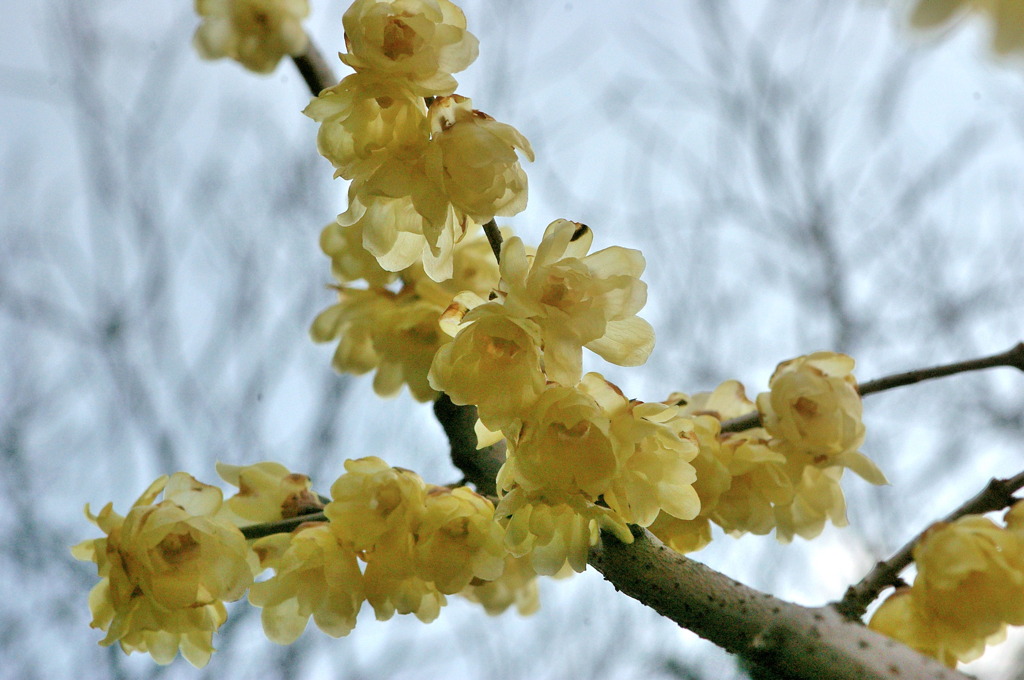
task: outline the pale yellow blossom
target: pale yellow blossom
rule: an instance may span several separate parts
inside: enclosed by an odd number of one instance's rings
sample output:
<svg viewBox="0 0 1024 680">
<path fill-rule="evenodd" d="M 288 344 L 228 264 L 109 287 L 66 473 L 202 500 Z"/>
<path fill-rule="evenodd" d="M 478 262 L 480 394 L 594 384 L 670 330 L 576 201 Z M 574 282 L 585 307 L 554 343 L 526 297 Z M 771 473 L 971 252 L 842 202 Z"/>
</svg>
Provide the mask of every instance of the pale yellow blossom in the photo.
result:
<svg viewBox="0 0 1024 680">
<path fill-rule="evenodd" d="M 340 55 L 344 62 L 358 71 L 375 71 L 393 78 L 407 80 L 420 96 L 451 94 L 457 84 L 451 74 L 465 69 L 478 55 L 478 41 L 466 28 L 466 20 L 462 11 L 448 0 L 356 0 L 343 15 L 347 53 Z"/>
<path fill-rule="evenodd" d="M 633 539 L 628 527 L 613 513 L 588 501 L 577 494 L 530 494 L 517 486 L 503 497 L 496 508 L 496 514 L 506 523 L 505 548 L 516 557 L 529 555 L 532 568 L 540 575 L 556 575 L 567 565 L 577 572 L 585 571 L 589 549 L 599 541 L 601 528 L 610 530 L 622 541 L 631 543 Z"/>
<path fill-rule="evenodd" d="M 369 551 L 390 535 L 411 536 L 423 516 L 426 491 L 426 485 L 420 477 L 411 471 L 392 467 L 378 457 L 366 457 L 360 459 L 344 461 L 346 472 L 331 487 L 332 500 L 324 511 L 339 539 L 354 546 L 357 551 Z"/>
<path fill-rule="evenodd" d="M 283 465 L 273 462 L 264 462 L 246 466 L 237 466 L 217 462 L 216 469 L 221 479 L 239 488 L 239 492 L 225 502 L 222 511 L 230 511 L 224 516 L 231 517 L 237 526 L 249 524 L 274 522 L 321 510 L 324 505 L 312 490 L 311 482 L 308 476 L 291 472 Z"/>
<path fill-rule="evenodd" d="M 541 365 L 540 330 L 533 321 L 511 317 L 501 304 L 489 303 L 477 307 L 463 316 L 461 328 L 452 342 L 443 345 L 434 357 L 429 376 L 431 386 L 448 394 L 455 404 L 476 404 L 480 421 L 491 430 L 498 430 L 526 411 L 545 389 L 545 378 Z"/>
<path fill-rule="evenodd" d="M 195 10 L 204 19 L 194 35 L 194 45 L 201 57 L 208 59 L 230 57 L 248 69 L 260 73 L 271 73 L 284 55 L 298 56 L 306 52 L 309 40 L 300 22 L 309 14 L 308 0 L 195 0 Z"/>
<path fill-rule="evenodd" d="M 912 587 L 899 590 L 878 609 L 869 626 L 953 667 L 980 657 L 987 646 L 1004 640 L 1007 625 L 1024 625 L 1024 538 L 1015 530 L 1016 516 L 1009 513 L 1008 526 L 1004 528 L 979 515 L 967 515 L 950 523 L 940 522 L 929 528 L 914 548 L 913 555 L 918 571 Z"/>
<path fill-rule="evenodd" d="M 540 326 L 543 341 L 545 368 L 548 379 L 566 385 L 574 385 L 580 380 L 582 371 L 582 346 L 587 347 L 612 363 L 631 366 L 645 362 L 654 344 L 654 332 L 650 325 L 635 315 L 646 303 L 646 285 L 638 279 L 645 267 L 645 260 L 639 251 L 615 246 L 587 255 L 594 236 L 587 226 L 565 220 L 557 220 L 549 225 L 534 257 L 529 259 L 522 241 L 515 236 L 503 244 L 500 268 L 506 306 L 512 315 L 533 320 Z"/>
<path fill-rule="evenodd" d="M 510 125 L 498 122 L 486 114 L 473 109 L 471 100 L 457 95 L 435 98 L 430 107 L 429 116 L 432 144 L 439 146 L 444 186 L 448 198 L 455 208 L 478 222 L 483 223 L 496 216 L 512 216 L 525 209 L 527 201 L 527 178 L 519 163 L 517 150 L 533 161 L 535 156 L 526 138 Z"/>
<path fill-rule="evenodd" d="M 95 517 L 86 510 L 87 516 L 108 535 L 104 538 L 84 541 L 71 550 L 76 559 L 96 562 L 101 581 L 90 594 L 89 603 L 94 618 L 91 625 L 108 633 L 100 644 L 107 646 L 117 641 L 125 652 L 149 652 L 158 663 L 169 664 L 179 651 L 195 666 L 205 666 L 213 652 L 212 634 L 228 617 L 223 602 L 239 599 L 252 582 L 259 565 L 238 528 L 217 518 L 223 499 L 219 489 L 201 483 L 183 472 L 156 480 L 138 500 L 125 518 L 114 512 L 110 503 Z M 165 500 L 155 501 L 162 491 Z"/>
<path fill-rule="evenodd" d="M 549 385 L 528 410 L 506 430 L 509 443 L 508 456 L 498 479 L 505 480 L 503 488 L 508 489 L 514 483 L 531 492 L 583 493 L 593 501 L 609 489 L 613 479 L 619 472 L 627 453 L 612 434 L 610 418 L 593 397 L 576 387 Z"/>
<path fill-rule="evenodd" d="M 802 457 L 809 464 L 824 468 L 837 465 L 850 469 L 872 484 L 887 484 L 886 478 L 873 462 L 857 450 L 864 441 L 865 429 L 862 420 L 862 403 L 853 374 L 854 360 L 846 355 L 829 352 L 817 352 L 780 363 L 770 381 L 770 392 L 757 395 L 757 405 L 764 427 L 772 437 L 771 447 L 791 458 Z"/>
<path fill-rule="evenodd" d="M 260 557 L 262 566 L 274 569 L 275 573 L 271 579 L 252 585 L 248 599 L 253 605 L 262 608 L 261 617 L 264 630 L 270 640 L 279 644 L 291 644 L 303 633 L 311 616 L 322 631 L 334 637 L 346 636 L 355 626 L 356 618 L 365 596 L 362 577 L 354 550 L 349 546 L 343 546 L 328 524 L 321 522 L 302 525 L 291 534 L 276 534 L 256 541 L 252 548 Z"/>
<path fill-rule="evenodd" d="M 677 407 L 659 403 L 646 403 L 627 399 L 617 387 L 596 373 L 587 373 L 579 387 L 596 400 L 611 419 L 611 431 L 624 455 L 622 465 L 603 495 L 604 502 L 627 523 L 648 527 L 662 511 L 680 519 L 694 519 L 700 511 L 700 501 L 693 485 L 696 480 L 696 472 L 690 461 L 698 455 L 698 448 L 692 436 L 692 422 L 679 416 Z"/>
<path fill-rule="evenodd" d="M 503 544 L 504 531 L 494 519 L 494 507 L 490 501 L 465 487 L 453 489 L 434 486 L 428 491 L 422 520 L 416 532 L 415 562 L 418 575 L 434 584 L 441 593 L 454 594 L 463 590 L 473 581 L 492 581 L 499 577 L 504 569 L 506 553 Z"/>
<path fill-rule="evenodd" d="M 319 93 L 302 112 L 320 124 L 317 139 L 317 150 L 336 167 L 335 176 L 350 179 L 369 176 L 384 160 L 394 158 L 415 158 L 423 154 L 430 137 L 426 105 L 422 97 L 414 94 L 407 84 L 377 72 L 367 71 L 349 75 L 338 84 Z"/>
<path fill-rule="evenodd" d="M 507 555 L 502 576 L 492 581 L 471 582 L 460 594 L 471 601 L 481 604 L 489 615 L 499 615 L 514 605 L 519 614 L 525 616 L 535 613 L 540 607 L 536 572 L 533 568 L 529 556 L 517 557 Z"/>
</svg>

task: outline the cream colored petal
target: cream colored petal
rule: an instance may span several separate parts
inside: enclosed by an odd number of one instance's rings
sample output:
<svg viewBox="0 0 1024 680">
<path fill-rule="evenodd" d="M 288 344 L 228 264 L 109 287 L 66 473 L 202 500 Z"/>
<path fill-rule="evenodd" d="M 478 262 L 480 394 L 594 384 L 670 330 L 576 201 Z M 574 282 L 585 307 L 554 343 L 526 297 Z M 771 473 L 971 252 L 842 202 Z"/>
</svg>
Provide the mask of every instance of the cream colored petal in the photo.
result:
<svg viewBox="0 0 1024 680">
<path fill-rule="evenodd" d="M 655 344 L 655 334 L 652 326 L 643 319 L 636 316 L 608 322 L 604 336 L 584 345 L 589 349 L 611 363 L 623 366 L 639 366 L 646 362 Z"/>
</svg>

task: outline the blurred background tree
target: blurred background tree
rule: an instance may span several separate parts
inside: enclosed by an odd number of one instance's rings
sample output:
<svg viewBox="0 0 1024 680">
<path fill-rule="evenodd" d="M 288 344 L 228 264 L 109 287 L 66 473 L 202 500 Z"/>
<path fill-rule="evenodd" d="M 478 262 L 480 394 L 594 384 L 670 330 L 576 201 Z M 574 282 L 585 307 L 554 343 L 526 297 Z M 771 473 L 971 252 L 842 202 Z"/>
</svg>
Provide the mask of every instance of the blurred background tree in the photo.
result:
<svg viewBox="0 0 1024 680">
<path fill-rule="evenodd" d="M 66 547 L 95 532 L 80 516 L 84 502 L 126 509 L 154 476 L 183 469 L 212 482 L 214 460 L 245 464 L 271 458 L 310 475 L 323 492 L 349 456 L 377 455 L 442 484 L 459 478 L 428 404 L 375 398 L 367 379 L 334 375 L 329 352 L 306 339 L 308 323 L 330 301 L 328 261 L 317 251 L 318 230 L 344 208 L 344 187 L 314 150 L 315 123 L 298 114 L 309 94 L 289 63 L 262 79 L 229 62 L 201 63 L 188 43 L 197 22 L 189 3 L 48 0 L 18 5 L 0 32 L 0 109 L 3 113 L 0 233 L 0 499 L 0 595 L 0 676 L 23 678 L 332 677 L 743 678 L 730 657 L 617 593 L 594 573 L 542 585 L 542 611 L 532 618 L 488 617 L 474 605 L 456 601 L 429 627 L 407 617 L 380 624 L 365 610 L 353 635 L 337 641 L 312 631 L 286 649 L 265 641 L 253 609 L 238 605 L 214 642 L 220 651 L 201 672 L 179 661 L 168 667 L 97 646 L 85 602 L 95 574 L 72 559 Z M 780 360 L 822 348 L 856 356 L 859 379 L 1003 350 L 1024 336 L 1023 85 L 1020 74 L 986 56 L 983 28 L 969 25 L 941 43 L 925 43 L 901 26 L 899 10 L 883 4 L 818 1 L 563 2 L 463 0 L 470 28 L 481 40 L 481 58 L 458 79 L 477 107 L 519 128 L 535 146 L 529 210 L 508 223 L 531 241 L 557 216 L 585 222 L 596 231 L 598 247 L 619 244 L 644 250 L 651 295 L 645 313 L 660 337 L 648 366 L 636 370 L 593 364 L 632 396 L 658 401 L 674 390 L 696 392 L 737 377 L 756 395 Z M 695 557 L 757 588 L 809 605 L 836 599 L 871 566 L 994 477 L 1019 472 L 1024 430 L 1024 386 L 1015 374 L 993 371 L 886 393 L 866 402 L 867 451 L 894 483 L 881 489 L 847 479 L 851 527 L 783 547 L 769 537 L 721 538 Z M 1019 636 L 964 670 L 992 680 L 1024 678 Z M 341 3 L 315 2 L 309 30 L 327 55 L 341 49 Z"/>
</svg>

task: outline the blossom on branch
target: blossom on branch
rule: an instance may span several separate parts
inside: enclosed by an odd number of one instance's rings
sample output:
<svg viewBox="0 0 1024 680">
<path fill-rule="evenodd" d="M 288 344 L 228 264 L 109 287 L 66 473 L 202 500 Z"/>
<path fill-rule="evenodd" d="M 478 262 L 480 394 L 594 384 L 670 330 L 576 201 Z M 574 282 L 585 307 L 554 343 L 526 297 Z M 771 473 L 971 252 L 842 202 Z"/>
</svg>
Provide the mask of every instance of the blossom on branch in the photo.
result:
<svg viewBox="0 0 1024 680">
<path fill-rule="evenodd" d="M 1007 625 L 1024 625 L 1024 538 L 1020 531 L 1019 520 L 1024 508 L 1024 502 L 1018 502 L 1007 514 L 1007 527 L 1002 527 L 980 515 L 968 515 L 949 523 L 940 522 L 930 528 L 912 550 L 918 572 L 912 587 L 900 589 L 882 604 L 872 617 L 869 626 L 953 667 L 981 656 L 987 645 L 1003 641 Z"/>
<path fill-rule="evenodd" d="M 308 0 L 195 0 L 195 10 L 203 19 L 194 36 L 194 46 L 203 59 L 233 58 L 249 70 L 259 73 L 271 73 L 284 55 L 299 56 L 307 50 L 308 38 L 301 25 L 301 20 L 309 14 Z"/>
<path fill-rule="evenodd" d="M 261 618 L 265 633 L 270 640 L 279 644 L 291 644 L 301 635 L 312 616 L 318 628 L 334 638 L 346 635 L 354 628 L 357 615 L 365 598 L 364 586 L 355 551 L 350 546 L 342 544 L 326 522 L 301 524 L 292 534 L 275 534 L 256 541 L 252 548 L 259 556 L 262 568 L 274 568 L 275 574 L 271 579 L 252 585 L 248 598 L 252 604 L 262 609 Z"/>
<path fill-rule="evenodd" d="M 125 652 L 146 651 L 160 664 L 170 663 L 180 650 L 184 657 L 197 668 L 206 665 L 213 651 L 212 634 L 227 618 L 224 601 L 238 600 L 252 583 L 259 564 L 238 528 L 217 516 L 222 507 L 222 491 L 201 483 L 184 472 L 158 478 L 135 503 L 126 517 L 119 516 L 108 503 L 96 517 L 86 508 L 86 516 L 107 534 L 106 538 L 86 540 L 72 548 L 72 554 L 79 560 L 96 562 L 100 581 L 90 594 L 89 603 L 93 616 L 92 626 L 108 633 L 100 644 L 106 646 L 118 642 Z M 165 500 L 156 502 L 162 491 Z"/>
<path fill-rule="evenodd" d="M 758 395 L 756 404 L 766 431 L 772 436 L 771 447 L 785 454 L 788 459 L 801 458 L 808 464 L 826 468 L 838 465 L 850 469 L 872 484 L 887 484 L 885 477 L 875 464 L 857 450 L 864 441 L 865 429 L 862 420 L 862 404 L 852 372 L 855 362 L 847 355 L 828 352 L 817 352 L 780 363 L 770 379 L 770 392 Z"/>
<path fill-rule="evenodd" d="M 563 385 L 575 385 L 582 377 L 582 347 L 590 349 L 611 363 L 632 367 L 644 363 L 654 347 L 654 332 L 650 324 L 635 315 L 646 303 L 647 285 L 638 279 L 646 265 L 640 251 L 613 246 L 588 255 L 594 234 L 586 225 L 558 219 L 548 226 L 535 256 L 529 258 L 521 240 L 516 237 L 503 243 L 500 267 L 503 302 L 511 315 L 532 320 L 540 327 L 544 353 L 544 366 L 548 379 Z"/>
<path fill-rule="evenodd" d="M 419 96 L 445 95 L 454 92 L 457 83 L 451 74 L 465 70 L 478 56 L 478 41 L 466 28 L 466 20 L 462 10 L 447 0 L 356 0 L 344 14 L 345 43 L 349 53 L 340 55 L 343 61 L 357 71 L 374 71 L 395 79 L 407 81 Z"/>
</svg>

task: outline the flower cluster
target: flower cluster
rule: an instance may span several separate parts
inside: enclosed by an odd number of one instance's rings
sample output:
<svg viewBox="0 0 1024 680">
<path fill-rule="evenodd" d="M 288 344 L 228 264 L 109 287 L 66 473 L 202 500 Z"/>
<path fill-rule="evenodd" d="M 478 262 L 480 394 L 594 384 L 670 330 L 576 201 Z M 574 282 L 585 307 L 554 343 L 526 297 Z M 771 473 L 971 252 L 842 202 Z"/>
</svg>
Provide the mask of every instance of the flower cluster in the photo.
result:
<svg viewBox="0 0 1024 680">
<path fill-rule="evenodd" d="M 239 529 L 217 515 L 222 508 L 222 491 L 201 483 L 183 472 L 157 479 L 136 502 L 126 517 L 119 516 L 108 503 L 95 517 L 86 506 L 86 515 L 107 535 L 103 538 L 83 541 L 71 550 L 76 559 L 95 562 L 101 579 L 90 594 L 89 603 L 93 616 L 92 627 L 107 631 L 100 645 L 110 645 L 117 641 L 125 652 L 149 652 L 158 663 L 169 664 L 179 651 L 194 665 L 205 665 L 213 652 L 212 635 L 228 617 L 223 602 L 242 598 L 259 568 Z M 164 500 L 156 502 L 162 491 Z"/>
<path fill-rule="evenodd" d="M 428 372 L 437 351 L 452 339 L 440 329 L 439 319 L 454 295 L 465 289 L 487 294 L 498 278 L 497 267 L 486 238 L 481 237 L 465 240 L 454 248 L 452 278 L 438 284 L 425 275 L 421 266 L 415 264 L 403 271 L 396 282 L 398 291 L 384 284 L 397 276 L 380 268 L 374 260 L 360 258 L 366 251 L 350 239 L 359 232 L 333 224 L 325 229 L 322 241 L 325 251 L 334 256 L 334 274 L 343 283 L 337 286 L 338 302 L 320 313 L 311 326 L 311 337 L 318 342 L 338 341 L 332 362 L 336 371 L 360 374 L 375 371 L 374 390 L 380 396 L 394 396 L 405 384 L 418 401 L 430 401 L 439 395 L 428 381 Z M 359 277 L 366 282 L 367 288 L 351 284 Z"/>
<path fill-rule="evenodd" d="M 471 100 L 453 93 L 457 83 L 451 74 L 467 67 L 477 57 L 477 40 L 466 29 L 465 16 L 448 0 L 357 0 L 343 16 L 348 53 L 340 57 L 357 72 L 319 94 L 304 112 L 320 124 L 317 148 L 336 168 L 336 175 L 351 180 L 348 210 L 337 219 L 342 227 L 357 232 L 362 245 L 386 271 L 399 272 L 421 261 L 428 276 L 439 282 L 452 277 L 452 248 L 479 225 L 497 216 L 511 216 L 525 209 L 527 182 L 516 151 L 533 158 L 529 143 L 518 131 L 473 108 Z"/>
<path fill-rule="evenodd" d="M 645 264 L 640 252 L 615 246 L 589 254 L 593 233 L 587 226 L 559 219 L 549 225 L 535 254 L 530 256 L 521 240 L 513 237 L 502 244 L 499 285 L 488 301 L 468 291 L 458 295 L 441 323 L 455 338 L 435 356 L 429 375 L 432 387 L 448 394 L 454 403 L 476 405 L 483 444 L 495 435 L 508 441 L 507 459 L 497 479 L 503 496 L 496 510 L 506 523 L 506 546 L 514 556 L 530 555 L 537 573 L 555 574 L 567 564 L 579 572 L 585 568 L 587 554 L 604 526 L 625 541 L 633 540 L 626 524 L 650 525 L 661 511 L 684 520 L 694 517 L 700 508 L 692 485 L 697 475 L 689 463 L 698 449 L 687 433 L 690 427 L 673 406 L 631 401 L 598 374 L 582 375 L 582 351 L 585 346 L 615 364 L 636 365 L 646 360 L 655 338 L 650 325 L 636 315 L 646 301 L 646 286 L 639 279 Z"/>
<path fill-rule="evenodd" d="M 271 73 L 284 55 L 299 56 L 307 50 L 308 38 L 300 23 L 309 13 L 308 0 L 195 0 L 195 11 L 204 19 L 194 35 L 194 45 L 200 56 L 205 59 L 232 58 L 249 70 L 259 73 Z"/>
<path fill-rule="evenodd" d="M 336 637 L 350 633 L 364 601 L 369 601 L 379 619 L 410 613 L 427 622 L 436 618 L 448 595 L 461 594 L 496 614 L 515 604 L 523 614 L 537 610 L 536 574 L 527 561 L 510 556 L 503 546 L 504 530 L 495 520 L 493 504 L 465 487 L 451 488 L 428 485 L 412 471 L 395 468 L 373 457 L 346 461 L 346 471 L 331 487 L 333 499 L 326 506 L 311 490 L 310 479 L 271 461 L 248 466 L 217 465 L 221 476 L 239 489 L 227 502 L 218 488 L 200 483 L 185 473 L 160 478 L 139 498 L 126 518 L 116 514 L 109 503 L 98 515 L 86 514 L 107 536 L 85 541 L 71 549 L 76 558 L 96 563 L 101 580 L 89 596 L 94 626 L 108 632 L 101 644 L 119 643 L 126 652 L 149 652 L 158 663 L 168 664 L 179 651 L 195 666 L 205 666 L 213 650 L 212 635 L 228 617 L 223 601 L 238 600 L 249 589 L 249 601 L 261 609 L 264 631 L 272 641 L 288 645 L 303 633 L 311 617 L 321 630 Z M 273 534 L 248 542 L 239 527 L 265 526 L 293 518 L 291 532 Z M 253 584 L 254 577 L 267 568 L 275 572 L 269 579 Z"/>
<path fill-rule="evenodd" d="M 763 426 L 738 432 L 721 432 L 722 421 L 746 415 L 755 409 L 740 383 L 728 380 L 711 393 L 671 396 L 667 403 L 680 404 L 683 413 L 693 418 L 699 453 L 693 462 L 698 472 L 695 487 L 701 503 L 700 515 L 690 522 L 662 515 L 650 529 L 670 546 L 682 552 L 700 549 L 711 540 L 710 523 L 715 523 L 731 534 L 767 534 L 774 530 L 779 540 L 789 541 L 796 535 L 809 539 L 820 534 L 827 520 L 841 527 L 847 524 L 844 496 L 839 482 L 846 467 L 873 484 L 886 484 L 885 477 L 869 459 L 856 450 L 864 440 L 861 402 L 852 373 L 853 360 L 846 355 L 818 352 L 781 363 L 770 380 L 770 392 L 760 394 L 755 402 Z"/>
<path fill-rule="evenodd" d="M 986 13 L 993 29 L 992 48 L 999 55 L 1024 52 L 1024 2 L 1016 0 L 916 0 L 910 16 L 911 24 L 918 28 L 931 29 L 950 24 L 957 17 L 971 12 Z"/>
<path fill-rule="evenodd" d="M 987 645 L 1002 641 L 1007 625 L 1024 626 L 1024 502 L 1017 502 L 1005 515 L 1005 528 L 982 516 L 968 515 L 950 523 L 937 523 L 926 532 L 912 551 L 918 572 L 912 586 L 899 589 L 882 604 L 870 621 L 870 627 L 952 667 L 979 657 Z"/>
<path fill-rule="evenodd" d="M 374 390 L 381 396 L 393 395 L 405 384 L 420 402 L 435 399 L 438 393 L 428 384 L 427 373 L 436 351 L 451 339 L 439 330 L 438 319 L 454 295 L 466 289 L 484 297 L 498 284 L 497 266 L 483 237 L 466 238 L 496 216 L 514 215 L 526 207 L 527 183 L 516 151 L 533 158 L 528 141 L 513 128 L 473 109 L 471 100 L 453 93 L 457 83 L 451 74 L 467 67 L 477 56 L 477 39 L 467 32 L 464 14 L 447 0 L 358 0 L 343 16 L 348 53 L 340 57 L 356 71 L 315 98 L 304 112 L 320 124 L 317 147 L 336 169 L 336 176 L 351 180 L 348 210 L 321 232 L 321 248 L 332 260 L 332 271 L 338 282 L 339 302 L 318 315 L 310 333 L 317 342 L 339 341 L 333 364 L 337 371 L 360 374 L 375 370 Z"/>
</svg>

